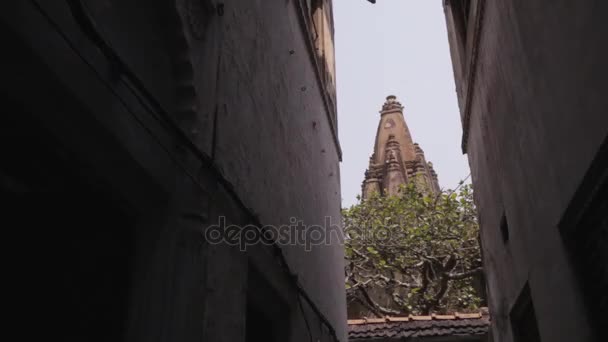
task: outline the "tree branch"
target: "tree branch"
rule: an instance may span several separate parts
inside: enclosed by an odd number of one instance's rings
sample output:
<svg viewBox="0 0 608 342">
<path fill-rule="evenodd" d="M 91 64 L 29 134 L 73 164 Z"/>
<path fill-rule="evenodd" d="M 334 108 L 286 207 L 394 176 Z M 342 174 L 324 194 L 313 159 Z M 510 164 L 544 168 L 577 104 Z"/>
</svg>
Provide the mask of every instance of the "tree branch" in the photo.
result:
<svg viewBox="0 0 608 342">
<path fill-rule="evenodd" d="M 378 313 L 386 315 L 398 315 L 401 313 L 400 311 L 387 308 L 381 306 L 374 301 L 369 295 L 365 288 L 362 287 L 358 289 L 367 303 L 368 304 L 373 307 L 373 311 L 377 314 Z"/>
<path fill-rule="evenodd" d="M 427 302 L 424 310 L 424 314 L 428 314 L 436 308 L 447 292 L 449 288 L 449 279 L 446 274 L 442 274 L 442 276 L 439 285 L 439 289 L 433 298 Z"/>
<path fill-rule="evenodd" d="M 447 276 L 449 280 L 458 280 L 467 278 L 475 275 L 482 272 L 482 268 L 480 267 L 474 269 L 459 273 L 449 273 Z"/>
</svg>

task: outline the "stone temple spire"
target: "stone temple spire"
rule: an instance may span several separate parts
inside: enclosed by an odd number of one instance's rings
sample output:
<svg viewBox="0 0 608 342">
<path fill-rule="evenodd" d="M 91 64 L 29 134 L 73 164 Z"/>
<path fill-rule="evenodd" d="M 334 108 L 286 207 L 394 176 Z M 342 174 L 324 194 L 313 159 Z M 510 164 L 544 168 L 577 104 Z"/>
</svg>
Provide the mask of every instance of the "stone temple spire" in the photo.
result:
<svg viewBox="0 0 608 342">
<path fill-rule="evenodd" d="M 402 184 L 413 181 L 423 190 L 435 193 L 440 191 L 436 174 L 431 163 L 426 161 L 424 153 L 420 147 L 413 141 L 403 113 L 404 108 L 394 95 L 390 95 L 386 99 L 380 112 L 380 121 L 378 126 L 373 154 L 370 158 L 369 166 L 365 173 L 365 177 L 362 186 L 362 199 L 369 197 L 373 191 L 384 195 L 395 195 Z"/>
</svg>

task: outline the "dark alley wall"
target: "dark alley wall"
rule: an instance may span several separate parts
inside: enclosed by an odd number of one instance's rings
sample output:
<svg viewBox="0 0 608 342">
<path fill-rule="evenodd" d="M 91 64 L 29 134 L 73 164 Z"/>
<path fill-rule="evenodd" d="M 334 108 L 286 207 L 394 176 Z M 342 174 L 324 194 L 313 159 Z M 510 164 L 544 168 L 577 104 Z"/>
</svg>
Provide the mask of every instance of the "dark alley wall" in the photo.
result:
<svg viewBox="0 0 608 342">
<path fill-rule="evenodd" d="M 128 288 L 124 337 L 130 341 L 256 340 L 263 336 L 270 340 L 314 341 L 346 341 L 346 310 L 343 273 L 343 248 L 338 241 L 305 252 L 303 244 L 281 246 L 287 265 L 271 246 L 253 245 L 244 253 L 237 248 L 205 243 L 201 232 L 225 215 L 227 224 L 283 225 L 294 218 L 308 225 L 340 222 L 340 149 L 337 139 L 335 93 L 328 92 L 326 55 L 315 50 L 312 15 L 306 1 L 222 1 L 84 1 L 84 17 L 74 16 L 74 1 L 43 2 L 31 0 L 4 3 L 0 21 L 4 38 L 11 48 L 3 57 L 3 95 L 21 105 L 68 156 L 65 168 L 76 162 L 86 165 L 91 178 L 130 215 L 129 233 L 134 242 L 126 262 L 130 271 L 123 285 Z M 125 64 L 112 59 L 87 28 L 89 18 L 102 38 Z M 289 270 L 298 278 L 299 291 Z"/>
<path fill-rule="evenodd" d="M 593 325 L 602 320 L 596 306 L 606 305 L 605 291 L 596 292 L 592 300 L 586 298 L 588 286 L 601 286 L 607 268 L 600 266 L 590 271 L 579 265 L 571 247 L 577 244 L 565 231 L 564 223 L 585 212 L 585 208 L 574 214 L 570 207 L 586 208 L 602 199 L 592 195 L 605 184 L 605 175 L 590 181 L 592 165 L 596 174 L 607 174 L 605 148 L 608 131 L 608 99 L 606 95 L 608 48 L 604 42 L 608 27 L 601 14 L 608 10 L 605 3 L 596 1 L 470 1 L 470 12 L 463 17 L 459 11 L 467 1 L 445 0 L 445 8 L 456 84 L 463 125 L 463 151 L 468 155 L 481 225 L 481 236 L 495 341 L 524 341 L 518 334 L 523 330 L 533 331 L 532 325 L 538 324 L 539 341 L 593 341 Z M 571 227 L 576 236 L 597 235 L 596 242 L 587 246 L 585 253 L 598 255 L 593 263 L 605 264 L 606 232 L 604 212 L 604 225 Z M 520 304 L 527 301 L 533 306 L 532 314 L 526 323 L 518 318 Z M 595 271 L 600 284 L 589 285 L 585 277 Z M 532 324 L 525 328 L 516 325 Z"/>
</svg>

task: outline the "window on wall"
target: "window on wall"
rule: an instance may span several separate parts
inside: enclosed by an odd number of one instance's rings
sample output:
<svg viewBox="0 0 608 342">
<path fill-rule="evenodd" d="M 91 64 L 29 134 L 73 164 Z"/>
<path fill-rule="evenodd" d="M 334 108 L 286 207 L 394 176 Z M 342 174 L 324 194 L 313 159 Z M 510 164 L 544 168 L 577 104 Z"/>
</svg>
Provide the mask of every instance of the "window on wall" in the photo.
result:
<svg viewBox="0 0 608 342">
<path fill-rule="evenodd" d="M 562 238 L 567 248 L 574 266 L 581 293 L 586 303 L 588 318 L 599 340 L 608 341 L 608 332 L 605 328 L 606 319 L 608 315 L 608 256 L 608 138 L 606 138 L 584 178 L 560 224 Z"/>
<path fill-rule="evenodd" d="M 526 283 L 515 304 L 510 314 L 510 318 L 514 342 L 539 342 L 541 341 L 537 323 L 536 316 L 533 304 L 529 285 Z"/>
</svg>

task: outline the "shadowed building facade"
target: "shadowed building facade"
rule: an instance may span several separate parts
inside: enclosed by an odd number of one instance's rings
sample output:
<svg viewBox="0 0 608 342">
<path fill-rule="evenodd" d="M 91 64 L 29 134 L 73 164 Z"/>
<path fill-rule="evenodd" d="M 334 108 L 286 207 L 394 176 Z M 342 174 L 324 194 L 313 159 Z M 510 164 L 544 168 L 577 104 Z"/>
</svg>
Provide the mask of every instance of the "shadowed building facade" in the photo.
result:
<svg viewBox="0 0 608 342">
<path fill-rule="evenodd" d="M 397 195 L 400 186 L 413 180 L 422 188 L 436 193 L 440 191 L 437 176 L 431 162 L 427 162 L 424 153 L 418 144 L 414 142 L 404 117 L 404 107 L 394 95 L 389 95 L 380 112 L 380 119 L 375 140 L 374 151 L 369 161 L 369 167 L 365 172 L 365 176 L 362 185 L 362 199 L 368 198 L 374 192 L 384 195 Z"/>
<path fill-rule="evenodd" d="M 3 107 L 0 129 L 0 196 L 4 230 L 18 235 L 9 239 L 20 264 L 6 274 L 25 295 L 11 296 L 19 301 L 13 314 L 29 326 L 18 333 L 25 339 L 38 332 L 62 341 L 186 342 L 191 341 L 297 341 L 346 342 L 346 327 L 343 246 L 337 241 L 308 249 L 299 241 L 282 245 L 253 237 L 243 249 L 242 228 L 291 225 L 292 219 L 323 228 L 328 220 L 339 224 L 341 207 L 339 165 L 341 155 L 337 132 L 335 96 L 332 4 L 331 0 L 254 1 L 218 0 L 11 0 L 2 2 L 0 33 L 3 42 L 1 96 Z M 224 223 L 237 228 L 236 234 L 219 241 L 209 231 Z"/>
<path fill-rule="evenodd" d="M 608 1 L 537 0 L 529 1 L 444 0 L 447 29 L 463 132 L 462 148 L 468 157 L 479 220 L 484 269 L 487 281 L 488 301 L 492 319 L 492 334 L 496 342 L 577 342 L 608 341 L 608 200 L 608 45 L 605 40 L 608 35 Z"/>
</svg>

